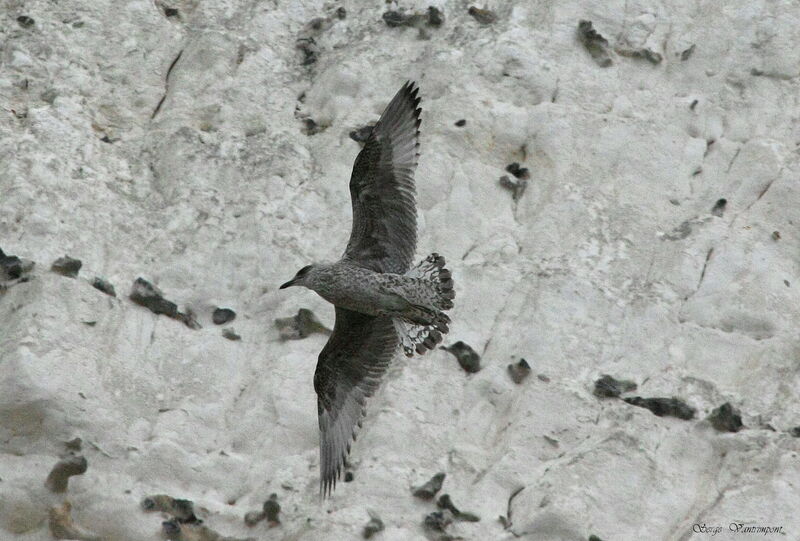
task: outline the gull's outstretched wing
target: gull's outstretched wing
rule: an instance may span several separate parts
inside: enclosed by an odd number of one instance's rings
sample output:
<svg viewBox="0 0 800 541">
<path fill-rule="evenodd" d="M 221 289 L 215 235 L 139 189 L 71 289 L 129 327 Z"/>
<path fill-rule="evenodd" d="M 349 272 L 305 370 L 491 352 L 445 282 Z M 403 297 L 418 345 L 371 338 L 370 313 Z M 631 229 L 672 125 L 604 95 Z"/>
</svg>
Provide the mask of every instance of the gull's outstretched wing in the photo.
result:
<svg viewBox="0 0 800 541">
<path fill-rule="evenodd" d="M 318 398 L 318 409 L 320 433 L 320 459 L 321 473 L 320 488 L 323 496 L 328 495 L 333 489 L 340 475 L 351 445 L 365 412 L 365 401 L 377 388 L 398 346 L 399 339 L 391 318 L 371 316 L 336 307 L 336 318 L 333 332 L 319 356 L 314 378 L 314 385 Z"/>
<path fill-rule="evenodd" d="M 381 116 L 355 162 L 350 182 L 353 216 L 352 232 L 343 258 L 358 265 L 379 272 L 405 273 L 409 268 L 416 249 L 416 215 L 414 173 L 418 158 L 420 115 L 418 89 L 413 82 L 407 82 L 394 97 Z"/>
</svg>

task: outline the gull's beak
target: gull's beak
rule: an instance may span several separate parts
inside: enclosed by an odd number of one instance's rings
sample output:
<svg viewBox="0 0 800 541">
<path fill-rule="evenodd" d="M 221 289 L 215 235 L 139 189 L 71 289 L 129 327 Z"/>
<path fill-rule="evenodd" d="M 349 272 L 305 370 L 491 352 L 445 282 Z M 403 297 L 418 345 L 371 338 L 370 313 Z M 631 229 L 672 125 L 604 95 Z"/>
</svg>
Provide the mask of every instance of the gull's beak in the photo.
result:
<svg viewBox="0 0 800 541">
<path fill-rule="evenodd" d="M 294 285 L 294 279 L 290 280 L 280 286 L 279 289 L 283 289 L 291 286 Z"/>
</svg>

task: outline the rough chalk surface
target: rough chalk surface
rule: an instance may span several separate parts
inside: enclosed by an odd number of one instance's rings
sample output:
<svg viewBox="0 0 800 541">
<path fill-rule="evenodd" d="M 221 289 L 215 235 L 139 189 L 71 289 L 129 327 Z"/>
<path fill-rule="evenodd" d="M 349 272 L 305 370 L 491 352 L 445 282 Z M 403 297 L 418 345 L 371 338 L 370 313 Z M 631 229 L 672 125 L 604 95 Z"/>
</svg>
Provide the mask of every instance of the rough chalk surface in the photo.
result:
<svg viewBox="0 0 800 541">
<path fill-rule="evenodd" d="M 785 527 L 783 539 L 800 539 L 800 441 L 789 432 L 800 424 L 798 333 L 800 326 L 800 131 L 800 6 L 767 0 L 618 2 L 493 1 L 491 24 L 480 24 L 462 1 L 401 2 L 131 0 L 124 2 L 9 2 L 0 32 L 0 249 L 36 264 L 27 282 L 4 282 L 0 290 L 0 539 L 49 541 L 48 510 L 67 509 L 76 525 L 105 540 L 160 540 L 164 515 L 142 511 L 139 502 L 152 493 L 192 501 L 204 526 L 230 538 L 336 540 L 360 538 L 371 508 L 385 525 L 380 541 L 425 540 L 424 519 L 438 509 L 410 493 L 437 472 L 447 473 L 442 491 L 481 521 L 443 521 L 445 533 L 463 539 L 632 540 L 708 540 L 692 524 L 723 525 L 739 523 Z M 349 134 L 376 121 L 385 104 L 408 78 L 420 84 L 423 113 L 418 182 L 420 258 L 436 250 L 446 256 L 458 289 L 449 337 L 470 344 L 481 357 L 481 372 L 466 374 L 445 350 L 396 363 L 373 399 L 351 457 L 352 483 L 341 483 L 330 501 L 318 500 L 318 432 L 312 376 L 325 333 L 283 342 L 273 321 L 307 307 L 332 329 L 334 310 L 310 291 L 277 289 L 305 264 L 341 255 L 350 224 L 349 175 L 360 146 Z M 620 400 L 594 397 L 594 382 L 604 374 L 635 382 L 641 397 L 676 397 L 698 411 L 692 421 L 660 416 Z M 131 303 L 126 290 L 143 275 L 203 327 L 195 329 Z M 89 468 L 55 495 L 43 483 L 75 437 L 81 438 Z M 388 10 L 426 15 L 431 4 L 440 10 L 444 23 L 388 27 L 381 16 Z M 609 66 L 600 67 L 578 36 L 580 19 L 608 41 Z M 281 505 L 280 524 L 245 525 L 244 517 L 276 492 Z M 715 431 L 707 416 L 725 402 L 741 413 L 742 430 Z M 515 200 L 498 181 L 512 162 L 528 170 L 527 188 Z M 210 319 L 216 306 L 235 306 L 238 341 L 226 339 Z M 51 262 L 66 253 L 80 257 L 84 268 L 75 280 L 48 271 Z M 538 375 L 518 386 L 506 367 L 524 356 Z M 112 298 L 91 286 L 98 275 L 124 292 Z M 650 51 L 658 64 L 628 51 Z"/>
</svg>

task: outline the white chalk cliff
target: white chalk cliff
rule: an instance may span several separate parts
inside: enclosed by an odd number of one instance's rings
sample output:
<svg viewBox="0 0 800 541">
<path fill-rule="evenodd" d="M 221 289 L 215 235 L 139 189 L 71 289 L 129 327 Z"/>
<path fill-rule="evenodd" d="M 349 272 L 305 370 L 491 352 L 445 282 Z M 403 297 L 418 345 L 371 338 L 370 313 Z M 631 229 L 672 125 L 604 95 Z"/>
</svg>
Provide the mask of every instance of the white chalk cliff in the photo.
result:
<svg viewBox="0 0 800 541">
<path fill-rule="evenodd" d="M 791 433 L 800 423 L 800 215 L 800 46 L 800 5 L 766 0 L 618 2 L 493 1 L 496 22 L 483 25 L 462 1 L 401 2 L 406 14 L 437 6 L 444 24 L 388 27 L 381 14 L 398 6 L 381 2 L 134 0 L 126 2 L 6 1 L 0 41 L 0 249 L 37 263 L 28 280 L 0 291 L 0 540 L 52 540 L 49 510 L 67 500 L 85 539 L 128 541 L 163 539 L 165 514 L 142 510 L 141 499 L 157 493 L 190 500 L 205 526 L 233 539 L 358 540 L 372 509 L 386 525 L 373 539 L 393 541 L 436 539 L 421 523 L 437 507 L 410 492 L 439 471 L 455 506 L 478 515 L 480 522 L 454 521 L 445 532 L 469 540 L 708 540 L 695 524 L 724 528 L 714 539 L 738 539 L 729 524 L 784 527 L 766 539 L 800 539 L 800 440 Z M 309 290 L 278 291 L 303 264 L 340 256 L 350 231 L 349 174 L 359 146 L 348 133 L 372 122 L 407 78 L 418 82 L 422 97 L 421 156 L 417 173 L 420 258 L 435 250 L 446 256 L 457 286 L 448 345 L 461 339 L 482 355 L 482 370 L 468 375 L 446 350 L 397 362 L 374 398 L 351 456 L 354 481 L 339 484 L 332 499 L 319 503 L 318 432 L 312 375 L 325 335 L 282 341 L 273 321 L 307 307 L 331 327 L 334 310 Z M 698 411 L 693 421 L 657 416 L 646 409 L 592 393 L 601 374 L 634 381 L 639 388 L 624 396 L 677 397 Z M 203 328 L 195 329 L 130 302 L 130 286 L 139 275 L 157 285 L 181 310 L 192 309 Z M 77 436 L 89 468 L 61 494 L 44 487 L 47 475 Z M 717 431 L 705 417 L 726 401 L 741 412 L 744 427 L 736 433 Z M 246 526 L 243 516 L 277 493 L 282 524 Z M 497 181 L 513 161 L 530 170 L 527 188 L 517 200 Z M 210 315 L 217 305 L 234 309 L 240 342 L 226 339 Z M 48 270 L 65 253 L 84 262 L 77 279 Z M 587 19 L 609 44 L 586 47 L 578 35 L 578 21 Z M 506 369 L 523 357 L 533 369 L 530 377 L 515 385 Z M 116 299 L 90 286 L 96 275 L 115 285 Z"/>
</svg>

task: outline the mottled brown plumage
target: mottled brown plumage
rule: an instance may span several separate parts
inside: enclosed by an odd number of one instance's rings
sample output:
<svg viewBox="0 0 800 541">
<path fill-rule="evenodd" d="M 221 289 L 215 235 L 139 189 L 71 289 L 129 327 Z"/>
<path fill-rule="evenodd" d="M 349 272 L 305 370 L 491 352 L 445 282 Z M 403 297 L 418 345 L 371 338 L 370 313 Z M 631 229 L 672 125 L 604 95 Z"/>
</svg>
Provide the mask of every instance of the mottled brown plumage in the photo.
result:
<svg viewBox="0 0 800 541">
<path fill-rule="evenodd" d="M 453 281 L 442 256 L 434 253 L 410 270 L 416 247 L 416 215 L 414 173 L 418 158 L 420 115 L 418 89 L 410 81 L 400 89 L 383 113 L 356 159 L 350 181 L 353 221 L 350 239 L 340 262 L 304 266 L 292 280 L 281 286 L 301 285 L 314 290 L 337 308 L 333 334 L 319 356 L 313 384 L 317 393 L 320 436 L 321 493 L 326 496 L 333 490 L 342 470 L 351 445 L 365 412 L 365 401 L 376 389 L 400 344 L 408 355 L 433 349 L 447 331 L 450 320 L 444 312 L 453 306 Z"/>
</svg>

